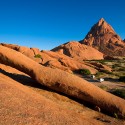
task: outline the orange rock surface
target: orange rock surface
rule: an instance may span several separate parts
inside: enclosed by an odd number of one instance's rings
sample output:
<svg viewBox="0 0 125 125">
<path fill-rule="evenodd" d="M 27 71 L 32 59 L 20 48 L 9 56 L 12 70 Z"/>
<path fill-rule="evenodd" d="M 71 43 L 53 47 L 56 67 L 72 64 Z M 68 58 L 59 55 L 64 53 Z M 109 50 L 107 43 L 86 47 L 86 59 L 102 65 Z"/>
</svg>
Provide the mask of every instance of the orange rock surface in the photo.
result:
<svg viewBox="0 0 125 125">
<path fill-rule="evenodd" d="M 109 113 L 113 115 L 114 115 L 115 112 L 120 117 L 124 117 L 125 115 L 125 100 L 122 99 L 106 92 L 90 83 L 74 75 L 58 69 L 54 69 L 46 67 L 43 66 L 34 61 L 22 54 L 16 51 L 3 46 L 0 46 L 0 62 L 7 65 L 11 66 L 29 75 L 39 83 L 53 90 L 55 90 L 61 92 L 65 94 L 79 99 L 100 107 L 100 109 L 104 110 Z"/>
<path fill-rule="evenodd" d="M 80 43 L 90 46 L 95 48 L 106 55 L 113 56 L 125 56 L 125 44 L 122 40 L 119 35 L 117 35 L 113 28 L 102 18 L 91 28 L 91 29 L 83 40 L 80 41 Z"/>
<path fill-rule="evenodd" d="M 73 41 L 66 43 L 59 46 L 53 49 L 52 50 L 52 51 L 67 55 L 68 56 L 77 60 L 83 60 L 81 61 L 86 60 L 101 59 L 103 59 L 103 54 L 97 50 L 89 46 L 83 45 L 85 44 L 80 44 L 80 43 L 76 41 Z"/>
</svg>

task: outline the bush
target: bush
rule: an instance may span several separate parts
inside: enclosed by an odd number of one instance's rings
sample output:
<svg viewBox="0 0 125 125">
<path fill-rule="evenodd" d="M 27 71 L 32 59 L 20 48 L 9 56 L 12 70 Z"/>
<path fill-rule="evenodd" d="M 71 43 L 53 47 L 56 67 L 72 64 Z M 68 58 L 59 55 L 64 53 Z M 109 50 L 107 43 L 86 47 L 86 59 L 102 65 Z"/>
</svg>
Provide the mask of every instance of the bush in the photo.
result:
<svg viewBox="0 0 125 125">
<path fill-rule="evenodd" d="M 113 69 L 119 67 L 121 65 L 119 64 L 116 64 L 112 65 L 112 67 Z"/>
<path fill-rule="evenodd" d="M 113 73 L 107 70 L 102 70 L 101 72 L 108 74 L 112 74 L 113 76 Z"/>
<path fill-rule="evenodd" d="M 100 64 L 105 64 L 106 62 L 106 60 L 99 60 L 96 62 L 102 63 Z"/>
<path fill-rule="evenodd" d="M 123 67 L 122 67 L 117 70 L 119 71 L 125 71 L 125 68 Z"/>
<path fill-rule="evenodd" d="M 106 91 L 108 90 L 108 87 L 104 85 L 101 85 L 98 87 Z"/>
<path fill-rule="evenodd" d="M 120 76 L 119 81 L 124 82 L 125 82 L 125 76 Z"/>
<path fill-rule="evenodd" d="M 90 75 L 91 74 L 90 70 L 86 69 L 81 69 L 80 68 L 79 73 L 85 75 Z"/>
<path fill-rule="evenodd" d="M 125 89 L 116 89 L 111 92 L 111 93 L 115 95 L 125 99 Z"/>
<path fill-rule="evenodd" d="M 37 58 L 42 58 L 40 54 L 38 54 L 33 57 Z"/>
<path fill-rule="evenodd" d="M 94 75 L 97 77 L 100 77 L 98 76 L 105 74 L 102 72 L 98 72 Z"/>
</svg>

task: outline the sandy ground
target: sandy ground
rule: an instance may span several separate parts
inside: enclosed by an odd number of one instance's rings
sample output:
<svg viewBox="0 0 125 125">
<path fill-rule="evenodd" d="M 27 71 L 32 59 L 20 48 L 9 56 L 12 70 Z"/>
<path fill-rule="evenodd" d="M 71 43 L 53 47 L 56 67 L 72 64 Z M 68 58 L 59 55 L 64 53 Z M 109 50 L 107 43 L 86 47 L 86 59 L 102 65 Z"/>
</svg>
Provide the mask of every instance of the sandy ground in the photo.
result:
<svg viewBox="0 0 125 125">
<path fill-rule="evenodd" d="M 81 77 L 91 83 L 97 86 L 99 86 L 103 85 L 107 87 L 109 88 L 107 89 L 125 89 L 125 83 L 121 82 L 120 82 L 116 79 L 104 78 L 104 81 L 102 82 L 98 81 L 100 80 L 95 78 L 93 79 L 92 77 L 88 76 L 83 76 L 79 75 L 77 76 Z"/>
</svg>

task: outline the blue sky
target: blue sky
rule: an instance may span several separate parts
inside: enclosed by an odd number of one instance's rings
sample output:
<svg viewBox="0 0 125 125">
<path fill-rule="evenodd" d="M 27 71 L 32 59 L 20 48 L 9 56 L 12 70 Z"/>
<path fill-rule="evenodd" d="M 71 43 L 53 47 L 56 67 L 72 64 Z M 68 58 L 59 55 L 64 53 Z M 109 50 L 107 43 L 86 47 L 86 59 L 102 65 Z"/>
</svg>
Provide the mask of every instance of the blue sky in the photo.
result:
<svg viewBox="0 0 125 125">
<path fill-rule="evenodd" d="M 4 42 L 8 43 L 17 44 L 30 47 L 36 47 L 41 49 L 48 50 L 53 48 L 59 45 L 72 40 L 79 40 L 83 39 L 90 29 L 93 24 L 94 24 L 102 17 L 110 24 L 112 25 L 116 32 L 120 35 L 122 39 L 125 39 L 125 0 L 102 0 L 104 1 L 98 0 L 0 0 L 0 42 Z"/>
</svg>

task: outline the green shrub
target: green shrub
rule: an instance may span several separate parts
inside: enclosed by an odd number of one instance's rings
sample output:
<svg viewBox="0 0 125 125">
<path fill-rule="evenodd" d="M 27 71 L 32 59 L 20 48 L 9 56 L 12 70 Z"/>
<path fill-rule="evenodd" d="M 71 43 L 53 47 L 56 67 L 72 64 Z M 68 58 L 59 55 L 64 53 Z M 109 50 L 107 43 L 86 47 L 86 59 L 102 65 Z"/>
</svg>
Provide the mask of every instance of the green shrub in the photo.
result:
<svg viewBox="0 0 125 125">
<path fill-rule="evenodd" d="M 125 99 L 125 89 L 116 89 L 111 92 L 111 93 L 115 95 Z"/>
<path fill-rule="evenodd" d="M 94 75 L 97 77 L 100 77 L 98 76 L 105 74 L 102 72 L 98 72 Z"/>
<path fill-rule="evenodd" d="M 79 73 L 85 75 L 90 75 L 91 74 L 90 70 L 86 69 L 81 69 L 80 68 Z"/>
<path fill-rule="evenodd" d="M 114 117 L 118 119 L 118 117 L 117 113 L 114 113 Z"/>
<path fill-rule="evenodd" d="M 108 90 L 108 87 L 104 85 L 101 85 L 98 87 L 106 91 Z"/>
<path fill-rule="evenodd" d="M 121 67 L 117 70 L 120 71 L 125 71 L 125 68 L 123 67 Z"/>
<path fill-rule="evenodd" d="M 116 68 L 120 66 L 120 64 L 116 64 L 112 65 L 112 68 Z"/>
<path fill-rule="evenodd" d="M 37 58 L 42 58 L 40 54 L 38 54 L 33 57 Z"/>
<path fill-rule="evenodd" d="M 104 64 L 106 63 L 106 60 L 91 60 L 91 62 L 98 62 Z"/>
<path fill-rule="evenodd" d="M 113 74 L 113 73 L 107 70 L 102 70 L 103 73 L 109 74 Z"/>
<path fill-rule="evenodd" d="M 118 81 L 125 82 L 125 76 L 120 76 L 119 79 L 120 80 Z"/>
<path fill-rule="evenodd" d="M 96 62 L 102 63 L 100 64 L 105 64 L 107 62 L 104 60 L 99 60 Z"/>
</svg>

